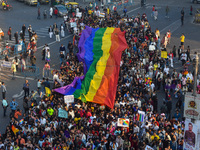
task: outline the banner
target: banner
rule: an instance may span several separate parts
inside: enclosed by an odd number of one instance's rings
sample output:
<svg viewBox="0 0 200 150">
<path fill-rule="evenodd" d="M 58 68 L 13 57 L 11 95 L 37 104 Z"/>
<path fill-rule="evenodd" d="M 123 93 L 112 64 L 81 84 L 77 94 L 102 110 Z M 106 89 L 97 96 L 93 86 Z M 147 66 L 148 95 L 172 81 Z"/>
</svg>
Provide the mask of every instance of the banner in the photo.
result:
<svg viewBox="0 0 200 150">
<path fill-rule="evenodd" d="M 64 101 L 66 104 L 70 103 L 74 103 L 74 95 L 67 95 L 65 96 L 64 97 Z"/>
<path fill-rule="evenodd" d="M 129 119 L 122 118 L 118 118 L 117 126 L 120 127 L 129 127 Z"/>
<path fill-rule="evenodd" d="M 70 27 L 73 28 L 77 26 L 76 22 L 70 22 Z"/>
<path fill-rule="evenodd" d="M 195 98 L 191 93 L 187 93 L 185 96 L 185 100 L 184 111 L 184 117 L 188 118 L 195 119 L 199 120 L 200 118 L 200 98 L 198 94 L 197 95 Z"/>
<path fill-rule="evenodd" d="M 82 16 L 82 12 L 78 12 L 77 14 L 76 12 L 76 17 L 77 17 L 81 18 Z"/>
<path fill-rule="evenodd" d="M 167 51 L 161 51 L 161 58 L 165 58 L 166 60 L 167 56 Z"/>
<path fill-rule="evenodd" d="M 145 150 L 155 150 L 153 148 L 147 145 L 146 144 Z"/>
<path fill-rule="evenodd" d="M 11 68 L 12 62 L 6 61 L 1 61 L 0 64 L 1 62 L 1 67 L 10 68 Z"/>
<path fill-rule="evenodd" d="M 184 141 L 184 146 L 183 144 L 184 150 L 195 150 L 198 148 L 196 147 L 198 142 L 197 139 L 198 128 L 197 125 L 196 125 L 191 122 L 189 121 L 191 120 L 186 119 L 185 122 L 185 126 Z"/>
<path fill-rule="evenodd" d="M 22 46 L 23 45 L 19 44 L 17 49 L 18 51 L 22 51 Z"/>
<path fill-rule="evenodd" d="M 58 110 L 58 117 L 63 118 L 68 118 L 68 112 L 60 108 Z"/>
</svg>

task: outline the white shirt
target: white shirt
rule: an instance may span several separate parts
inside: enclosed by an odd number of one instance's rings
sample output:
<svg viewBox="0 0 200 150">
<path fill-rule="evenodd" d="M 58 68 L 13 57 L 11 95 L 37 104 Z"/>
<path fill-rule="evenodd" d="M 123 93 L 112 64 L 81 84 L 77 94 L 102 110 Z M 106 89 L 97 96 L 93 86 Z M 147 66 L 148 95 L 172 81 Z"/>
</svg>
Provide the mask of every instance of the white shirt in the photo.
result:
<svg viewBox="0 0 200 150">
<path fill-rule="evenodd" d="M 193 76 L 192 73 L 188 73 L 186 77 L 186 78 L 190 78 L 188 79 L 193 80 Z"/>
<path fill-rule="evenodd" d="M 168 67 L 166 68 L 165 66 L 164 71 L 165 72 L 167 73 L 165 74 L 169 74 L 169 68 Z"/>
<path fill-rule="evenodd" d="M 40 122 L 42 125 L 46 124 L 46 119 L 44 118 L 39 120 L 41 121 Z"/>
<path fill-rule="evenodd" d="M 117 150 L 118 148 L 118 143 L 114 143 L 116 144 L 113 146 L 113 142 L 111 142 L 110 145 L 112 148 L 112 150 Z"/>
</svg>

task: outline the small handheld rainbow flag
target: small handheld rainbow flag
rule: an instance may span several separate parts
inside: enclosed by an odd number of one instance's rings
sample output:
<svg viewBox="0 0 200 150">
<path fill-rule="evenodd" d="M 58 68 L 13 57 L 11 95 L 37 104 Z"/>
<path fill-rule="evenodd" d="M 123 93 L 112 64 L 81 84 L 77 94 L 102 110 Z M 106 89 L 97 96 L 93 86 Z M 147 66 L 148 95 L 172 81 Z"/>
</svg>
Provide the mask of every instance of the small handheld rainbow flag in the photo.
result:
<svg viewBox="0 0 200 150">
<path fill-rule="evenodd" d="M 138 110 L 137 122 L 138 121 L 139 121 L 143 122 L 144 121 L 145 113 L 146 112 L 140 111 Z"/>
<path fill-rule="evenodd" d="M 13 124 L 11 128 L 13 132 L 16 136 L 16 133 L 19 132 L 19 130 L 20 129 L 16 128 Z"/>
<path fill-rule="evenodd" d="M 35 106 L 34 105 L 33 101 L 31 104 L 31 107 Z"/>
<path fill-rule="evenodd" d="M 19 121 L 19 125 L 22 125 L 24 121 L 24 119 L 22 119 Z"/>
</svg>

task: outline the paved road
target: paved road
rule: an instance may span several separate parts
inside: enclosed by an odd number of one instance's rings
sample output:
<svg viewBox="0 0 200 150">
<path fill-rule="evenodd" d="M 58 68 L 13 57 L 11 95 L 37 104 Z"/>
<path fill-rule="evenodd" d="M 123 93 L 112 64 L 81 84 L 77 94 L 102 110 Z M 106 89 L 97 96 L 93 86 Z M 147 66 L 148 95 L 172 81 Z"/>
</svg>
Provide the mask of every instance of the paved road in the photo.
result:
<svg viewBox="0 0 200 150">
<path fill-rule="evenodd" d="M 133 6 L 128 7 L 128 16 L 135 16 L 139 13 L 141 14 L 145 12 L 146 13 L 152 29 L 154 31 L 157 27 L 161 32 L 161 37 L 170 29 L 172 33 L 171 43 L 168 47 L 168 49 L 171 49 L 173 45 L 179 46 L 180 42 L 179 38 L 181 35 L 181 33 L 185 33 L 186 39 L 185 44 L 190 45 L 191 49 L 197 50 L 200 46 L 199 40 L 200 30 L 200 25 L 196 25 L 192 23 L 193 18 L 189 14 L 189 6 L 191 5 L 195 8 L 200 7 L 200 5 L 196 4 L 190 4 L 190 0 L 167 0 L 147 0 L 147 8 L 140 8 L 140 1 L 136 0 Z M 67 42 L 72 41 L 72 36 L 67 33 L 65 38 L 61 39 L 61 42 L 55 42 L 55 36 L 53 39 L 49 39 L 47 31 L 49 26 L 56 22 L 59 26 L 63 20 L 62 18 L 55 19 L 55 18 L 50 19 L 49 16 L 46 20 L 42 19 L 37 21 L 37 8 L 28 6 L 20 2 L 8 0 L 9 3 L 13 6 L 13 10 L 8 12 L 4 11 L 0 11 L 0 16 L 1 20 L 0 22 L 0 26 L 6 34 L 9 26 L 11 26 L 13 33 L 16 31 L 20 31 L 23 24 L 25 24 L 27 28 L 30 23 L 37 34 L 39 38 L 38 43 L 38 50 L 36 54 L 37 60 L 37 66 L 40 67 L 40 72 L 45 64 L 41 59 L 41 50 L 42 46 L 46 43 L 50 45 L 51 57 L 51 67 L 58 68 L 59 58 L 58 54 L 58 50 L 61 44 L 62 43 L 67 46 Z M 11 80 L 11 76 L 9 72 L 5 74 L 0 74 L 0 80 L 4 81 L 7 87 L 7 100 L 10 102 L 13 96 L 17 97 L 17 102 L 22 106 L 22 94 L 23 96 L 22 87 L 25 79 L 20 74 L 16 80 Z M 0 132 L 4 132 L 6 125 L 9 121 L 9 117 L 0 117 L 0 126 L 1 124 Z M 151 12 L 151 7 L 155 4 L 158 10 L 158 20 L 156 21 L 150 16 Z M 180 15 L 181 8 L 185 6 L 185 22 L 184 26 L 181 26 Z M 30 88 L 35 90 L 36 86 L 36 80 L 33 78 L 28 78 L 31 85 Z M 157 94 L 159 99 L 158 106 L 161 106 L 162 100 L 164 96 L 163 91 Z M 169 19 L 165 17 L 165 8 L 167 4 L 170 8 Z M 49 5 L 41 5 L 41 12 L 45 9 L 49 10 Z M 180 62 L 174 64 L 176 69 L 180 70 Z M 88 4 L 83 4 L 81 0 L 78 0 L 82 7 Z M 0 109 L 0 116 L 3 115 L 2 109 Z M 173 99 L 174 103 L 177 101 Z M 8 43 L 14 43 L 12 41 Z M 10 110 L 8 109 L 8 115 Z M 26 37 L 28 35 L 26 32 Z"/>
</svg>

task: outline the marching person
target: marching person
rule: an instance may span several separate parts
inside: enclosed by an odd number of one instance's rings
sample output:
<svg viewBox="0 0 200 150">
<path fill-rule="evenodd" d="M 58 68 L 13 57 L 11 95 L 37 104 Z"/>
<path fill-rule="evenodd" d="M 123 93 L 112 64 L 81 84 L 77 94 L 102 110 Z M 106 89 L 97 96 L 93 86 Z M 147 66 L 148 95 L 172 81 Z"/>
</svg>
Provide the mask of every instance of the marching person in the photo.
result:
<svg viewBox="0 0 200 150">
<path fill-rule="evenodd" d="M 6 95 L 6 92 L 7 90 L 4 82 L 1 83 L 2 93 L 2 99 L 5 99 Z"/>
<path fill-rule="evenodd" d="M 25 92 L 25 97 L 27 97 L 28 96 L 29 98 L 29 91 L 30 83 L 29 85 L 28 80 L 25 80 L 25 82 L 23 86 L 24 94 Z"/>
<path fill-rule="evenodd" d="M 40 19 L 40 7 L 38 7 L 38 14 L 37 19 L 41 20 Z"/>
<path fill-rule="evenodd" d="M 8 103 L 5 97 L 2 101 L 2 106 L 4 110 L 4 118 L 6 116 L 6 112 L 8 105 Z"/>
<path fill-rule="evenodd" d="M 53 34 L 53 29 L 51 25 L 50 26 L 48 30 L 49 34 L 49 37 L 52 38 Z"/>
<path fill-rule="evenodd" d="M 65 37 L 65 30 L 63 24 L 61 24 L 60 29 L 62 39 L 63 38 Z"/>
<path fill-rule="evenodd" d="M 43 69 L 44 71 L 43 76 L 45 77 L 49 77 L 50 70 L 50 66 L 48 62 L 46 62 Z"/>
<path fill-rule="evenodd" d="M 43 12 L 44 19 L 48 18 L 47 17 L 47 10 L 45 8 Z"/>
<path fill-rule="evenodd" d="M 22 27 L 23 38 L 24 40 L 26 29 L 26 27 L 24 23 Z"/>
<path fill-rule="evenodd" d="M 157 20 L 158 16 L 158 13 L 157 8 L 154 12 L 154 20 Z"/>
<path fill-rule="evenodd" d="M 174 56 L 172 52 L 172 50 L 169 54 L 170 63 L 172 68 L 173 68 L 173 60 Z"/>
<path fill-rule="evenodd" d="M 181 45 L 181 49 L 184 50 L 184 45 L 185 37 L 183 32 L 181 38 L 180 36 Z"/>
<path fill-rule="evenodd" d="M 49 11 L 50 13 L 50 18 L 52 18 L 53 12 L 53 8 L 51 6 Z"/>
<path fill-rule="evenodd" d="M 45 58 L 46 62 L 49 62 L 50 60 L 50 51 L 51 50 L 47 49 L 45 54 Z"/>
<path fill-rule="evenodd" d="M 18 32 L 19 31 L 15 32 L 14 36 L 15 38 L 15 44 L 18 44 Z"/>
<path fill-rule="evenodd" d="M 181 55 L 182 67 L 186 62 L 187 60 L 187 56 L 186 52 L 183 52 Z"/>
<path fill-rule="evenodd" d="M 190 55 L 190 47 L 189 45 L 186 52 L 187 56 L 187 61 L 191 61 L 190 62 L 192 61 Z"/>
<path fill-rule="evenodd" d="M 16 67 L 16 62 L 14 60 L 11 66 L 11 70 L 13 74 L 13 79 L 12 77 L 13 81 L 15 79 Z"/>
<path fill-rule="evenodd" d="M 32 33 L 32 28 L 30 24 L 28 28 L 29 37 L 29 41 L 31 41 Z"/>
<path fill-rule="evenodd" d="M 56 41 L 59 42 L 60 42 L 60 37 L 58 28 L 55 29 Z"/>
<path fill-rule="evenodd" d="M 167 5 L 165 11 L 166 12 L 166 16 L 164 17 L 169 18 L 169 7 Z"/>
<path fill-rule="evenodd" d="M 66 49 L 64 45 L 62 43 L 59 51 L 60 51 L 60 54 L 62 52 L 64 56 L 66 53 Z"/>
<path fill-rule="evenodd" d="M 53 31 L 54 35 L 57 28 L 58 27 L 56 23 L 54 23 L 53 27 Z"/>
<path fill-rule="evenodd" d="M 18 104 L 15 99 L 14 97 L 10 103 L 10 106 L 12 113 L 13 116 L 15 112 L 16 109 L 17 111 Z"/>
<path fill-rule="evenodd" d="M 9 27 L 8 32 L 9 40 L 11 41 L 12 40 L 11 35 L 12 37 L 11 33 L 12 31 L 11 27 Z"/>
</svg>

